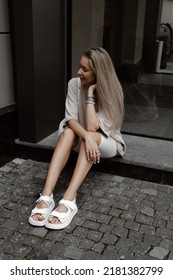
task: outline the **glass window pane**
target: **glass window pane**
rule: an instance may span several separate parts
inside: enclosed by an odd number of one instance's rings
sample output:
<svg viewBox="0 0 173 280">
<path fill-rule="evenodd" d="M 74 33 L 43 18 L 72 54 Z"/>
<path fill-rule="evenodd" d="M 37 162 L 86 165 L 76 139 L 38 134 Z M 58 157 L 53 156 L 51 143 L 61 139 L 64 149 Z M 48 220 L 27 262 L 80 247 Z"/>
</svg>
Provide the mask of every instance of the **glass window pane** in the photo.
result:
<svg viewBox="0 0 173 280">
<path fill-rule="evenodd" d="M 124 89 L 126 113 L 122 130 L 126 133 L 166 139 L 173 139 L 173 46 L 173 1 L 158 1 L 136 0 L 129 1 L 125 0 L 120 1 L 106 0 L 105 5 L 104 40 L 104 46 L 111 55 L 115 66 Z"/>
<path fill-rule="evenodd" d="M 87 1 L 73 0 L 72 23 L 72 75 L 76 75 L 78 65 L 83 49 L 92 46 L 103 46 L 109 53 L 112 58 L 116 71 L 124 89 L 126 114 L 122 130 L 125 133 L 173 140 L 173 39 L 173 0 L 120 0 L 91 0 Z"/>
</svg>

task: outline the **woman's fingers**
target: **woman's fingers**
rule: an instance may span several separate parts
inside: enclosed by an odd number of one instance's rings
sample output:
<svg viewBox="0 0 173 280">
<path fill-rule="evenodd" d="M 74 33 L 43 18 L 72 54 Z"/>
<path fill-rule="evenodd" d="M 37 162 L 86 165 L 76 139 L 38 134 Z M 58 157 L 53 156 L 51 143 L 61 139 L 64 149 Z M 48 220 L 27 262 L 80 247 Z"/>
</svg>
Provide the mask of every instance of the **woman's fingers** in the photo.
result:
<svg viewBox="0 0 173 280">
<path fill-rule="evenodd" d="M 98 164 L 100 161 L 100 152 L 99 149 L 96 153 L 96 157 L 97 156 L 96 158 Z"/>
<path fill-rule="evenodd" d="M 89 150 L 88 148 L 87 153 L 87 159 L 93 161 L 94 165 L 95 164 L 100 162 L 100 153 L 98 149 L 94 150 L 93 149 Z"/>
</svg>

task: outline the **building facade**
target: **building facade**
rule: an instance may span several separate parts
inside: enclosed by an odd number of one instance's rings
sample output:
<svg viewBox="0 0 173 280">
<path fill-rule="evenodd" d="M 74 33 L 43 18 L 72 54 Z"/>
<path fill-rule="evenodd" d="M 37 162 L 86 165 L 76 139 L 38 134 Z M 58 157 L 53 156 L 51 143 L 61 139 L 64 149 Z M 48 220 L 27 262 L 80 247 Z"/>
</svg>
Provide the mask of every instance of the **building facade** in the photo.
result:
<svg viewBox="0 0 173 280">
<path fill-rule="evenodd" d="M 36 143 L 46 137 L 57 129 L 59 121 L 63 118 L 67 83 L 70 78 L 77 75 L 79 60 L 84 49 L 93 46 L 102 46 L 108 51 L 112 58 L 116 70 L 124 91 L 126 112 L 122 132 L 127 134 L 138 135 L 160 139 L 173 140 L 173 0 L 90 0 L 86 1 L 82 0 L 0 0 L 0 124 L 1 132 L 0 141 L 4 143 L 11 133 L 22 141 Z"/>
</svg>

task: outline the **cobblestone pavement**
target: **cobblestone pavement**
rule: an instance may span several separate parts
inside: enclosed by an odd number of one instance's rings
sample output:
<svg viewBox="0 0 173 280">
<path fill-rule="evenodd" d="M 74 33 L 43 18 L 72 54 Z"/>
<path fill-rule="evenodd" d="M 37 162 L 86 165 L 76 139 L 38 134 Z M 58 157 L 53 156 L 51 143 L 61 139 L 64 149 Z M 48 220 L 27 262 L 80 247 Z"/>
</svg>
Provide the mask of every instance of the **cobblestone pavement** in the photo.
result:
<svg viewBox="0 0 173 280">
<path fill-rule="evenodd" d="M 77 201 L 79 209 L 70 226 L 63 230 L 53 231 L 43 228 L 32 227 L 28 222 L 28 217 L 43 186 L 48 167 L 47 163 L 40 162 L 29 160 L 16 159 L 0 168 L 0 259 L 60 259 L 95 260 L 100 259 L 115 260 L 119 259 L 130 260 L 143 259 L 152 260 L 173 259 L 173 186 L 163 185 L 92 171 L 88 175 L 81 187 L 78 194 Z M 63 172 L 56 187 L 54 197 L 56 202 L 58 202 L 67 186 L 71 173 L 71 168 L 67 167 Z"/>
</svg>

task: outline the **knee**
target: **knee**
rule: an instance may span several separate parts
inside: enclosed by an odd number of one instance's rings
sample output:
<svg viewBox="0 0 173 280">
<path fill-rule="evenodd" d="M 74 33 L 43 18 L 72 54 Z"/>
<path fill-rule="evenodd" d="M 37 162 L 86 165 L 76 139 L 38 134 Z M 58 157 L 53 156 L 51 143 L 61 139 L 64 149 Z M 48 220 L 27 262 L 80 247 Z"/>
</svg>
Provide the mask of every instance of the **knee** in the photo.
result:
<svg viewBox="0 0 173 280">
<path fill-rule="evenodd" d="M 77 136 L 76 135 L 71 128 L 66 128 L 62 133 L 60 138 L 63 139 L 67 139 L 69 141 L 75 142 L 77 140 Z"/>
<path fill-rule="evenodd" d="M 72 138 L 74 137 L 74 139 L 76 135 L 75 134 L 71 128 L 65 128 L 67 129 L 63 129 L 65 130 L 63 131 L 61 136 L 65 137 L 66 139 L 66 137 L 69 138 L 69 137 Z"/>
</svg>

